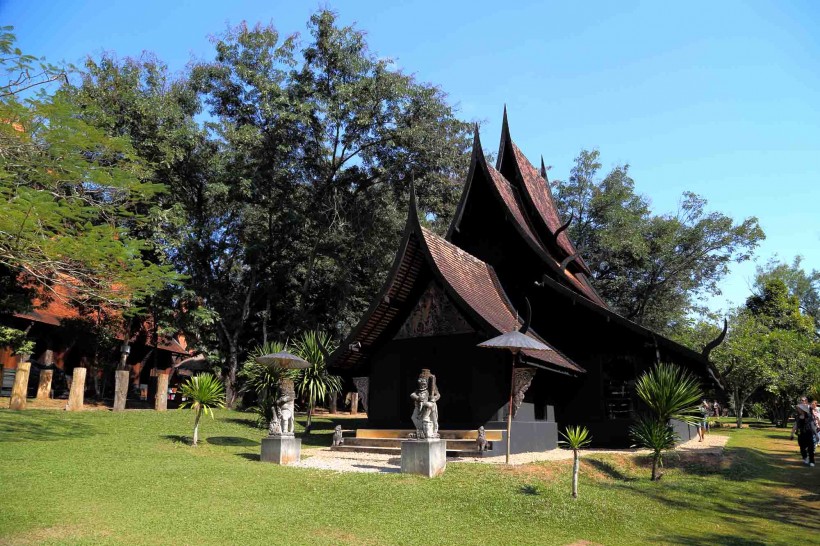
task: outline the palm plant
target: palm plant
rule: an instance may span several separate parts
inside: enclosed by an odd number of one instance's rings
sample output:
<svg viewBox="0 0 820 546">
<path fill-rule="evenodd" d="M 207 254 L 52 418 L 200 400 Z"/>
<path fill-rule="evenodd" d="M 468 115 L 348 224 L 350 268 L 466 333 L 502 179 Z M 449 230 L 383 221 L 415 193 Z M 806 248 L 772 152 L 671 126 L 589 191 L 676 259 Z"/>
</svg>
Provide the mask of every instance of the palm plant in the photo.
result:
<svg viewBox="0 0 820 546">
<path fill-rule="evenodd" d="M 678 438 L 670 424 L 670 419 L 676 419 L 691 425 L 700 420 L 699 401 L 703 395 L 698 381 L 686 371 L 673 364 L 661 363 L 645 373 L 638 379 L 636 386 L 637 394 L 650 410 L 651 415 L 641 416 L 630 429 L 630 434 L 638 446 L 649 448 L 653 453 L 652 480 L 657 481 L 660 477 L 657 467 L 662 466 L 662 452 L 673 448 Z"/>
<path fill-rule="evenodd" d="M 293 350 L 295 354 L 310 363 L 311 367 L 303 369 L 295 381 L 296 393 L 305 401 L 308 409 L 307 421 L 304 432 L 309 435 L 312 423 L 312 414 L 316 404 L 321 401 L 326 399 L 328 395 L 334 395 L 342 391 L 341 377 L 328 373 L 326 366 L 326 356 L 335 349 L 336 345 L 327 333 L 316 331 L 306 331 L 293 344 Z"/>
<path fill-rule="evenodd" d="M 572 450 L 574 455 L 572 485 L 572 498 L 578 498 L 578 479 L 580 464 L 580 449 L 587 446 L 591 443 L 591 437 L 587 428 L 582 426 L 567 426 L 564 432 L 559 434 L 565 439 L 558 443 Z"/>
<path fill-rule="evenodd" d="M 661 421 L 653 416 L 641 416 L 636 423 L 631 426 L 630 433 L 637 445 L 648 448 L 652 451 L 652 469 L 651 480 L 655 481 L 659 480 L 661 476 L 658 471 L 659 467 L 662 467 L 662 453 L 667 450 L 674 448 L 676 442 L 678 438 L 671 426 L 666 422 Z"/>
<path fill-rule="evenodd" d="M 694 426 L 701 418 L 699 404 L 702 394 L 699 382 L 687 371 L 673 364 L 667 363 L 660 363 L 637 379 L 636 388 L 637 394 L 655 416 L 664 423 L 672 419 L 680 420 Z"/>
<path fill-rule="evenodd" d="M 272 341 L 256 347 L 250 353 L 239 374 L 243 382 L 240 392 L 244 393 L 253 392 L 256 396 L 256 405 L 250 408 L 257 416 L 257 426 L 269 426 L 274 416 L 274 405 L 279 396 L 280 382 L 283 378 L 294 380 L 298 377 L 298 370 L 290 370 L 275 366 L 270 366 L 258 363 L 255 358 L 263 355 L 286 351 L 287 343 Z"/>
<path fill-rule="evenodd" d="M 201 417 L 203 413 L 210 415 L 213 419 L 213 408 L 221 408 L 225 407 L 225 388 L 223 383 L 219 378 L 212 374 L 201 374 L 191 378 L 182 385 L 182 396 L 188 399 L 179 406 L 182 407 L 191 407 L 195 412 L 195 419 L 192 445 L 196 447 L 198 440 L 198 430 Z"/>
</svg>

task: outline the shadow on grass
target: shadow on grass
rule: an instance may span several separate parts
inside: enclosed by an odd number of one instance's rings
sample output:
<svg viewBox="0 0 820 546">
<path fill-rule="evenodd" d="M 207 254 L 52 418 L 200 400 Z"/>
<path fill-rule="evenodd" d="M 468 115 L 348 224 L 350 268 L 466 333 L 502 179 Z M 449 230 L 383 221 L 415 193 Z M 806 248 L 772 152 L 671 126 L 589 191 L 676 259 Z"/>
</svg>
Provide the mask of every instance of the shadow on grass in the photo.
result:
<svg viewBox="0 0 820 546">
<path fill-rule="evenodd" d="M 163 435 L 162 438 L 178 444 L 191 445 L 192 439 L 188 437 L 180 435 Z"/>
<path fill-rule="evenodd" d="M 248 439 L 249 438 L 230 436 L 217 436 L 215 437 L 209 437 L 206 441 L 210 444 L 220 446 L 251 446 L 258 445 L 259 442 Z"/>
<path fill-rule="evenodd" d="M 536 485 L 524 485 L 519 488 L 519 493 L 526 495 L 535 496 L 540 494 Z"/>
<path fill-rule="evenodd" d="M 726 534 L 711 533 L 705 534 L 701 533 L 697 533 L 690 536 L 667 536 L 663 539 L 673 544 L 692 545 L 700 545 L 707 544 L 719 546 L 764 546 L 770 543 L 764 539 L 762 540 L 753 539 L 745 535 L 741 536 Z"/>
<path fill-rule="evenodd" d="M 238 456 L 250 461 L 260 461 L 260 453 L 251 453 L 246 452 L 242 453 L 237 453 L 237 457 Z"/>
<path fill-rule="evenodd" d="M 592 466 L 607 476 L 613 479 L 626 482 L 637 481 L 638 478 L 625 474 L 619 470 L 612 464 L 610 462 L 593 458 L 585 458 L 584 462 Z"/>
<path fill-rule="evenodd" d="M 5 411 L 0 414 L 0 442 L 51 441 L 94 436 L 98 433 L 88 424 L 73 421 L 64 414 L 59 414 L 59 418 L 44 412 L 21 412 Z"/>
<path fill-rule="evenodd" d="M 230 423 L 248 427 L 256 430 L 260 430 L 263 428 L 258 426 L 255 419 L 247 418 L 228 418 L 224 420 Z"/>
</svg>

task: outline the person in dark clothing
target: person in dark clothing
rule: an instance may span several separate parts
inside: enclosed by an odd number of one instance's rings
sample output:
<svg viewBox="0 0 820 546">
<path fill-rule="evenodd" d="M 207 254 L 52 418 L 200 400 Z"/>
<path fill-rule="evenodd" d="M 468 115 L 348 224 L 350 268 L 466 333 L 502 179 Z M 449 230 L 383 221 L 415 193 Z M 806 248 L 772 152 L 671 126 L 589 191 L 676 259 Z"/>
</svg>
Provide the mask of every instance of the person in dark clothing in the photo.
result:
<svg viewBox="0 0 820 546">
<path fill-rule="evenodd" d="M 795 433 L 797 434 L 800 451 L 803 462 L 811 467 L 815 467 L 814 424 L 807 398 L 802 398 L 797 407 L 797 411 L 795 420 L 795 424 L 792 430 L 791 438 L 793 441 Z"/>
</svg>

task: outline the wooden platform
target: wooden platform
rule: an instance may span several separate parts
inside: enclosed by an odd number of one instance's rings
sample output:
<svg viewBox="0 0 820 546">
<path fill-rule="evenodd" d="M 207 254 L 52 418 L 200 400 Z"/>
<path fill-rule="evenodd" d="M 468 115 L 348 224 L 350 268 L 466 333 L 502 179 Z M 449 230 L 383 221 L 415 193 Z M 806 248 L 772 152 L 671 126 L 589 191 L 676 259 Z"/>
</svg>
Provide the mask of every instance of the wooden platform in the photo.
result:
<svg viewBox="0 0 820 546">
<path fill-rule="evenodd" d="M 410 429 L 357 429 L 355 437 L 345 437 L 343 445 L 332 447 L 332 451 L 351 452 L 360 452 L 401 455 L 401 442 L 407 438 L 414 431 Z M 447 441 L 447 455 L 453 457 L 473 457 L 482 456 L 487 452 L 479 452 L 476 447 L 477 430 L 440 430 L 439 434 L 441 438 Z M 502 430 L 486 430 L 486 435 L 490 449 L 493 442 L 500 442 L 502 438 Z"/>
</svg>

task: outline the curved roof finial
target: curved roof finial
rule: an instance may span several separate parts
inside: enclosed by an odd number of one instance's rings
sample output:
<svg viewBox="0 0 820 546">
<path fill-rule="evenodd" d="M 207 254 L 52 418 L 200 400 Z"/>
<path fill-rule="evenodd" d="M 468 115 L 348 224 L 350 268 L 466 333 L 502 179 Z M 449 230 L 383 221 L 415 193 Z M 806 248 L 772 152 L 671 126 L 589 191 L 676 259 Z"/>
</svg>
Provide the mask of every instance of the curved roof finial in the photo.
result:
<svg viewBox="0 0 820 546">
<path fill-rule="evenodd" d="M 547 171 L 544 160 L 543 155 L 541 155 L 541 163 L 540 172 L 541 176 L 545 181 L 548 180 Z"/>
<path fill-rule="evenodd" d="M 526 334 L 529 329 L 531 321 L 532 312 L 531 307 L 529 300 L 525 297 L 524 299 L 525 303 L 525 308 L 526 312 L 524 322 L 519 330 L 522 334 Z"/>
<path fill-rule="evenodd" d="M 720 334 L 713 340 L 706 345 L 703 349 L 701 354 L 704 358 L 708 360 L 711 351 L 721 344 L 724 340 L 726 336 L 728 329 L 728 323 L 726 318 L 724 318 L 724 326 Z"/>
</svg>

